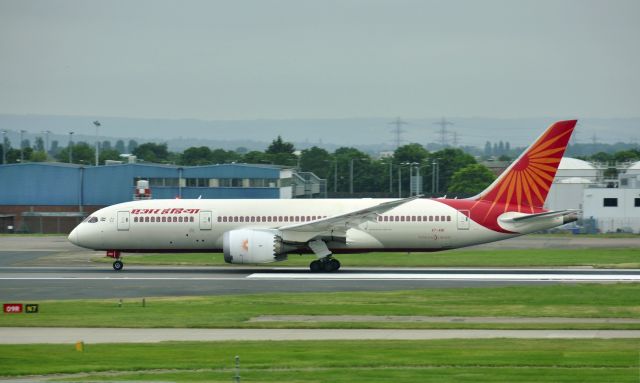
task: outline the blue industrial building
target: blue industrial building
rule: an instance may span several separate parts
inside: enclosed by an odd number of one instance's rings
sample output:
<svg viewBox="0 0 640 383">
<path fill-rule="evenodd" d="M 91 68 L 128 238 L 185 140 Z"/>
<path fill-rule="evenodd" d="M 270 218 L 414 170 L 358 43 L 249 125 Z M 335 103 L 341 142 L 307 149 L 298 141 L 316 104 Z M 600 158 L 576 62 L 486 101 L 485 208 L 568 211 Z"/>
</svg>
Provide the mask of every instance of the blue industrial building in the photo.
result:
<svg viewBox="0 0 640 383">
<path fill-rule="evenodd" d="M 24 231 L 64 232 L 79 219 L 98 208 L 135 199 L 137 181 L 142 180 L 148 181 L 153 199 L 194 198 L 226 199 L 253 198 L 285 198 L 323 196 L 321 192 L 324 182 L 307 174 L 298 174 L 291 169 L 270 165 L 226 164 L 194 167 L 140 163 L 117 164 L 101 166 L 88 166 L 59 163 L 25 163 L 0 165 L 0 233 L 9 227 Z M 24 229 L 25 222 L 38 216 L 38 223 Z M 55 229 L 45 227 L 50 224 L 51 217 L 56 217 Z M 60 224 L 60 219 L 73 218 L 71 223 Z"/>
<path fill-rule="evenodd" d="M 150 164 L 120 164 L 104 166 L 84 166 L 56 163 L 26 163 L 0 166 L 0 205 L 91 205 L 104 206 L 132 200 L 137 180 L 148 180 L 154 199 L 179 198 L 284 198 L 292 196 L 285 189 L 291 186 L 291 172 L 279 167 L 255 165 L 232 164 L 192 167 Z"/>
</svg>

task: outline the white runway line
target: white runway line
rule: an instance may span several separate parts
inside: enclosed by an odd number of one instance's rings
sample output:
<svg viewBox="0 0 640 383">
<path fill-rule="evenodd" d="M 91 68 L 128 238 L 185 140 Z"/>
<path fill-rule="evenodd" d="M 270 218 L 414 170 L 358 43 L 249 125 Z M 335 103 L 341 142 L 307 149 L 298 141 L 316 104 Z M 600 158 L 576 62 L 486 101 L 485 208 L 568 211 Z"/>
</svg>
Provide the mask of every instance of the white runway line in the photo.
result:
<svg viewBox="0 0 640 383">
<path fill-rule="evenodd" d="M 508 281 L 635 281 L 640 281 L 640 275 L 628 274 L 612 274 L 608 275 L 602 274 L 482 274 L 462 273 L 456 274 L 440 273 L 387 273 L 381 274 L 373 273 L 351 274 L 339 274 L 341 273 L 329 274 L 293 273 L 282 274 L 260 273 L 255 273 L 246 277 L 249 279 L 272 280 L 453 280 Z"/>
</svg>

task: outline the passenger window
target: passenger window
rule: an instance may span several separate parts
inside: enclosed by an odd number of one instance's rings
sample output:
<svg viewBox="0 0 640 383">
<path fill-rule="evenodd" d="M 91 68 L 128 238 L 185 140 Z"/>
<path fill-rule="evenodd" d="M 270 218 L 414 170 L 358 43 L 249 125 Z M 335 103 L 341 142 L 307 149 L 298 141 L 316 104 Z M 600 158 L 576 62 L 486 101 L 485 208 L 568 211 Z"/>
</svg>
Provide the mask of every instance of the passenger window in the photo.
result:
<svg viewBox="0 0 640 383">
<path fill-rule="evenodd" d="M 415 222 L 416 220 L 416 216 L 412 216 L 411 218 L 412 222 Z"/>
<path fill-rule="evenodd" d="M 433 216 L 429 216 L 429 221 L 432 222 L 433 220 Z"/>
<path fill-rule="evenodd" d="M 435 216 L 435 221 L 438 222 L 439 222 L 439 216 Z"/>
<path fill-rule="evenodd" d="M 138 222 L 138 217 L 134 217 L 134 222 Z"/>
<path fill-rule="evenodd" d="M 181 216 L 178 217 L 178 222 L 183 222 L 183 217 Z"/>
<path fill-rule="evenodd" d="M 420 222 L 421 222 L 422 218 L 422 216 L 417 216 L 417 221 Z"/>
<path fill-rule="evenodd" d="M 444 221 L 446 220 L 445 217 L 446 216 L 441 216 L 441 221 L 445 222 Z"/>
<path fill-rule="evenodd" d="M 217 217 L 217 222 L 222 222 L 222 217 L 220 216 Z"/>
<path fill-rule="evenodd" d="M 244 222 L 244 217 L 242 216 L 238 217 L 240 218 L 240 222 Z"/>
<path fill-rule="evenodd" d="M 190 222 L 194 222 L 194 218 L 192 215 L 190 218 Z"/>
<path fill-rule="evenodd" d="M 448 222 L 451 221 L 451 216 L 447 216 L 447 220 Z"/>
</svg>

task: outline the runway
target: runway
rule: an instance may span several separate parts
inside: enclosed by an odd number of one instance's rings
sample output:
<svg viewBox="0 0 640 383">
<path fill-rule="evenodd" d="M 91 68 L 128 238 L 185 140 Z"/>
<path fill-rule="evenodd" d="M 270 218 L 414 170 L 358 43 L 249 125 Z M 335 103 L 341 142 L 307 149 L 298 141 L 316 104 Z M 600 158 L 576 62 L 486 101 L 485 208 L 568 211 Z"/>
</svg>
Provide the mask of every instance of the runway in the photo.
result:
<svg viewBox="0 0 640 383">
<path fill-rule="evenodd" d="M 482 287 L 528 284 L 640 282 L 640 269 L 550 268 L 546 269 L 508 268 L 344 268 L 335 274 L 310 273 L 306 267 L 250 267 L 237 265 L 221 267 L 169 266 L 126 266 L 123 272 L 112 271 L 110 264 L 91 262 L 91 253 L 73 246 L 63 237 L 0 237 L 0 295 L 4 302 L 14 301 L 62 299 L 121 298 L 165 296 L 180 296 L 290 292 L 380 291 L 427 288 Z M 568 243 L 566 239 L 538 237 L 525 237 L 503 242 L 504 245 L 515 247 L 548 247 Z M 574 246 L 589 246 L 603 244 L 619 247 L 638 245 L 638 238 L 609 239 L 605 238 L 570 238 Z"/>
<path fill-rule="evenodd" d="M 0 328 L 0 344 L 40 344 L 51 343 L 55 344 L 74 343 L 80 341 L 93 344 L 102 343 L 146 343 L 172 341 L 280 341 L 307 340 L 420 340 L 443 339 L 479 339 L 502 338 L 535 339 L 623 339 L 640 338 L 640 330 L 478 330 L 456 329 L 420 330 L 384 329 L 188 329 L 166 328 L 153 329 L 139 328 Z"/>
<path fill-rule="evenodd" d="M 409 269 L 391 268 L 347 268 L 331 274 L 311 273 L 305 268 L 194 267 L 161 266 L 130 266 L 123 272 L 114 272 L 107 263 L 93 266 L 50 267 L 21 266 L 0 267 L 0 289 L 4 300 L 31 300 L 97 298 L 112 298 L 234 294 L 278 292 L 379 291 L 424 288 L 466 287 L 483 287 L 522 284 L 631 282 L 640 282 L 640 270 L 596 269 L 494 269 L 456 268 L 413 268 Z"/>
</svg>

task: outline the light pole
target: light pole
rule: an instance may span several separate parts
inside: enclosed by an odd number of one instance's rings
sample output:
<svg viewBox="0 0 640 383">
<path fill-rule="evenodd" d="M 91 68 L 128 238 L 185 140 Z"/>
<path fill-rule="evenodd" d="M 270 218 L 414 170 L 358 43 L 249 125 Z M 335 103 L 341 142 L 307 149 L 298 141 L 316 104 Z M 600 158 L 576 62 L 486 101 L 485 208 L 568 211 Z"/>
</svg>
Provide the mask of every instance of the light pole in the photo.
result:
<svg viewBox="0 0 640 383">
<path fill-rule="evenodd" d="M 6 130 L 2 130 L 3 137 L 3 141 L 2 145 L 3 149 L 3 160 L 2 165 L 6 164 L 6 160 L 7 144 L 7 137 L 6 139 L 7 132 Z"/>
<path fill-rule="evenodd" d="M 48 130 L 41 132 L 45 134 L 45 145 L 44 149 L 46 157 L 48 158 L 49 154 L 49 136 L 51 132 L 51 131 Z"/>
<path fill-rule="evenodd" d="M 71 131 L 70 130 L 69 135 L 68 154 L 69 158 L 69 162 L 70 164 L 73 163 L 73 145 L 72 136 L 74 133 L 75 132 Z"/>
<path fill-rule="evenodd" d="M 434 194 L 438 192 L 438 178 L 439 178 L 437 173 L 438 171 L 438 165 L 437 158 L 434 158 L 432 162 L 432 194 Z"/>
<path fill-rule="evenodd" d="M 390 196 L 393 191 L 393 170 L 392 168 L 393 162 L 390 157 L 389 162 L 389 190 Z"/>
<path fill-rule="evenodd" d="M 24 133 L 26 133 L 26 130 L 20 130 L 20 155 L 21 163 L 25 162 L 24 161 L 24 141 L 23 136 L 24 138 Z"/>
<path fill-rule="evenodd" d="M 335 161 L 334 174 L 334 193 L 337 193 L 338 177 L 338 161 L 336 157 Z"/>
<path fill-rule="evenodd" d="M 357 160 L 365 160 L 362 158 L 351 158 L 350 161 L 350 194 L 353 194 L 354 190 L 353 191 L 353 186 L 354 168 L 354 161 Z"/>
<path fill-rule="evenodd" d="M 99 128 L 102 124 L 97 120 L 92 123 L 95 125 L 96 129 L 96 133 L 95 150 L 95 166 L 99 166 Z"/>
</svg>

